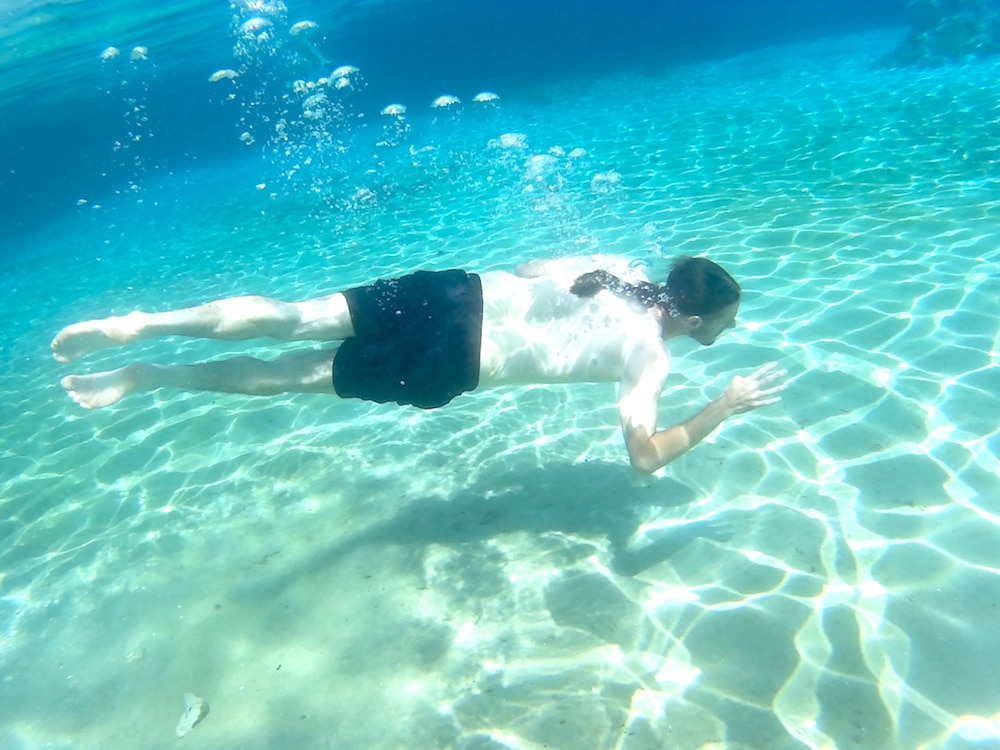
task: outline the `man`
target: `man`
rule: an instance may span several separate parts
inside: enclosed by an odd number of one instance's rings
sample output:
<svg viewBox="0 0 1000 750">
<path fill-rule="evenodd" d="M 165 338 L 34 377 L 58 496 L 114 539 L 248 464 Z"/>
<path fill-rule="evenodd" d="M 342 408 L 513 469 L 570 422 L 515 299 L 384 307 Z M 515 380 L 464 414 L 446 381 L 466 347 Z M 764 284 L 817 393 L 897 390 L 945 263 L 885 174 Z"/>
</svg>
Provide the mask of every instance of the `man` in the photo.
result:
<svg viewBox="0 0 1000 750">
<path fill-rule="evenodd" d="M 709 346 L 724 331 L 735 326 L 741 288 L 725 270 L 706 258 L 677 259 L 662 287 L 639 277 L 634 285 L 607 270 L 623 263 L 621 259 L 591 257 L 528 262 L 511 273 L 422 272 L 295 304 L 256 296 L 230 298 L 187 309 L 160 313 L 142 312 L 74 324 L 62 330 L 51 343 L 55 359 L 65 362 L 98 350 L 157 336 L 175 335 L 231 340 L 267 337 L 280 340 L 342 341 L 338 348 L 291 353 L 269 361 L 245 357 L 187 365 L 136 363 L 110 372 L 67 376 L 61 383 L 72 398 L 87 409 L 108 406 L 131 393 L 163 388 L 263 395 L 293 392 L 322 393 L 435 408 L 475 388 L 534 383 L 619 382 L 619 408 L 623 433 L 632 466 L 649 474 L 686 452 L 732 415 L 777 402 L 784 385 L 776 384 L 786 373 L 770 363 L 747 377 L 734 377 L 722 395 L 684 423 L 656 430 L 657 404 L 671 365 L 665 341 L 683 335 Z"/>
</svg>

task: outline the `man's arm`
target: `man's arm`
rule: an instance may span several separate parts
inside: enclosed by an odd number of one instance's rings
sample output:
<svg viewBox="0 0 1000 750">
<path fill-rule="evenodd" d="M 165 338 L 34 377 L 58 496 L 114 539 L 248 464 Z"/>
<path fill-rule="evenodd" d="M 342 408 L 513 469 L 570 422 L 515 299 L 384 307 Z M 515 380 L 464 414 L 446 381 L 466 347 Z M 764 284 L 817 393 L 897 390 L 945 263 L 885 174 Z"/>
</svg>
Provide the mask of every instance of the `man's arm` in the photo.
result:
<svg viewBox="0 0 1000 750">
<path fill-rule="evenodd" d="M 787 373 L 777 368 L 774 362 L 760 368 L 748 377 L 735 376 L 722 395 L 685 422 L 657 432 L 655 425 L 658 399 L 662 386 L 652 387 L 657 377 L 640 373 L 630 379 L 628 371 L 623 382 L 619 406 L 625 440 L 632 466 L 642 473 L 651 473 L 682 455 L 712 432 L 730 416 L 778 402 L 785 385 L 772 385 Z"/>
</svg>

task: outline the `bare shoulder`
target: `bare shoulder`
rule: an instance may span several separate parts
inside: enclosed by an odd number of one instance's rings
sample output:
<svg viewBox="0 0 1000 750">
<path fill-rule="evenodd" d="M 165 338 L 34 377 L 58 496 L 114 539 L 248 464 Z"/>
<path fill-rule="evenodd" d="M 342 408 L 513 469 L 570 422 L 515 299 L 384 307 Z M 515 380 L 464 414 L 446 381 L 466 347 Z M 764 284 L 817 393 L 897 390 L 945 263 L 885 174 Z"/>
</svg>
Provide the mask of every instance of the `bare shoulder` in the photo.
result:
<svg viewBox="0 0 1000 750">
<path fill-rule="evenodd" d="M 604 270 L 635 283 L 635 281 L 648 280 L 645 276 L 645 269 L 633 263 L 627 258 L 612 255 L 597 254 L 592 255 L 532 260 L 518 265 L 514 273 L 521 278 L 551 278 L 561 282 L 570 283 L 581 274 L 596 270 Z"/>
<path fill-rule="evenodd" d="M 661 387 L 671 369 L 671 361 L 669 351 L 658 337 L 643 335 L 632 335 L 624 362 L 623 381 L 636 381 L 641 380 Z"/>
<path fill-rule="evenodd" d="M 649 340 L 640 340 L 631 349 L 626 356 L 622 373 L 618 406 L 627 443 L 637 436 L 650 436 L 656 431 L 658 401 L 670 371 L 671 362 L 669 353 L 666 348 Z"/>
</svg>

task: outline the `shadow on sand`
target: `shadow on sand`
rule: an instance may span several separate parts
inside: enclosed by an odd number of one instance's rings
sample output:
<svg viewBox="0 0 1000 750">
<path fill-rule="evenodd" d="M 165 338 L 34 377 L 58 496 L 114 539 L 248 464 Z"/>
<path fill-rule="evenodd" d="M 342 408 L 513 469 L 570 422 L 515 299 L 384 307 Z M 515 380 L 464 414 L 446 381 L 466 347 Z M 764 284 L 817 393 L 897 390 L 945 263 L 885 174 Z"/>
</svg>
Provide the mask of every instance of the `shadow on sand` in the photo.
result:
<svg viewBox="0 0 1000 750">
<path fill-rule="evenodd" d="M 487 468 L 476 483 L 449 497 L 418 498 L 408 502 L 393 516 L 316 550 L 303 564 L 311 570 L 323 569 L 361 550 L 389 545 L 411 549 L 419 555 L 431 545 L 442 545 L 456 548 L 513 533 L 564 534 L 589 539 L 606 539 L 611 553 L 610 568 L 619 575 L 634 576 L 668 559 L 684 546 L 701 537 L 726 542 L 732 535 L 732 529 L 722 520 L 698 520 L 643 534 L 636 540 L 638 526 L 657 508 L 680 508 L 698 499 L 692 489 L 667 477 L 641 481 L 628 466 L 602 462 L 568 463 L 517 470 L 498 462 L 496 469 Z M 598 547 L 582 541 L 566 559 L 566 563 L 597 553 Z M 282 576 L 294 576 L 296 571 L 285 571 Z"/>
</svg>

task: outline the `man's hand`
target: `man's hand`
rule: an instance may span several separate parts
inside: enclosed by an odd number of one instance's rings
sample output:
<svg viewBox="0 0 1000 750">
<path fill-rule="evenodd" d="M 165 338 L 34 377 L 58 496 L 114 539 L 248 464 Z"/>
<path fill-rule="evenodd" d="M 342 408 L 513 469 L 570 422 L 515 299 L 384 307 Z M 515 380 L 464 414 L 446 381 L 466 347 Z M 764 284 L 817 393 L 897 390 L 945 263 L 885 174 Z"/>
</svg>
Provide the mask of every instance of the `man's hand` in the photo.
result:
<svg viewBox="0 0 1000 750">
<path fill-rule="evenodd" d="M 720 398 L 720 400 L 731 414 L 737 414 L 744 413 L 762 406 L 774 404 L 780 401 L 780 393 L 787 387 L 787 383 L 773 385 L 787 374 L 787 370 L 779 369 L 777 363 L 772 362 L 763 366 L 747 377 L 735 376 Z"/>
<path fill-rule="evenodd" d="M 748 377 L 736 376 L 720 396 L 688 420 L 664 430 L 656 430 L 653 422 L 633 418 L 638 410 L 628 411 L 622 405 L 622 421 L 626 444 L 633 467 L 643 473 L 651 473 L 677 458 L 702 440 L 729 417 L 780 401 L 779 393 L 785 389 L 786 384 L 774 384 L 788 373 L 773 362 L 762 367 Z M 627 407 L 631 402 L 623 399 L 622 404 Z"/>
</svg>

